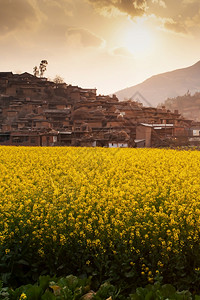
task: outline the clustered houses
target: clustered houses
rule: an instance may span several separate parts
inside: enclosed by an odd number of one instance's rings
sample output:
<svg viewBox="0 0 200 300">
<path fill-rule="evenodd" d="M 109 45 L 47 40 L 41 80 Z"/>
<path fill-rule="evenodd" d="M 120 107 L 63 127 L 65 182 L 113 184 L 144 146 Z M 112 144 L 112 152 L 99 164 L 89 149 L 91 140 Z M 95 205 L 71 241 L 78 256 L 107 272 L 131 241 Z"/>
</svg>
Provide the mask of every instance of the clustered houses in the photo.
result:
<svg viewBox="0 0 200 300">
<path fill-rule="evenodd" d="M 19 75 L 11 72 L 0 72 L 0 145 L 7 145 L 51 146 L 90 146 L 113 147 L 143 147 L 181 145 L 188 144 L 192 126 L 192 121 L 186 120 L 176 111 L 172 112 L 163 108 L 144 107 L 139 103 L 130 100 L 126 101 L 120 102 L 115 95 L 111 96 L 96 95 L 96 89 L 84 89 L 77 86 L 68 85 L 64 83 L 56 83 L 49 81 L 45 78 L 39 78 L 28 73 L 24 73 Z"/>
</svg>

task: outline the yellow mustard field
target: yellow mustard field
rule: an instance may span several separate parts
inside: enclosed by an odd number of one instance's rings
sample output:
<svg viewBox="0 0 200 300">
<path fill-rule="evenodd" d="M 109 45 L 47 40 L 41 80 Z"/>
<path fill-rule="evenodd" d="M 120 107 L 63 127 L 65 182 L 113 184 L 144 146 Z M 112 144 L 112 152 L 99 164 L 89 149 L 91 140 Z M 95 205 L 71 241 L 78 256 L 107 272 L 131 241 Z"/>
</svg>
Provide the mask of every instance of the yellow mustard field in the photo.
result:
<svg viewBox="0 0 200 300">
<path fill-rule="evenodd" d="M 190 277 L 194 282 L 199 277 L 200 263 L 200 151 L 186 151 L 151 149 L 64 148 L 0 147 L 0 242 L 1 258 L 5 265 L 1 264 L 0 271 L 12 277 L 15 266 L 20 266 L 22 272 L 33 272 L 33 262 L 37 267 L 37 272 L 66 273 L 85 273 L 115 279 L 122 277 L 137 281 L 154 283 L 156 276 L 163 276 L 166 281 L 174 281 Z"/>
</svg>

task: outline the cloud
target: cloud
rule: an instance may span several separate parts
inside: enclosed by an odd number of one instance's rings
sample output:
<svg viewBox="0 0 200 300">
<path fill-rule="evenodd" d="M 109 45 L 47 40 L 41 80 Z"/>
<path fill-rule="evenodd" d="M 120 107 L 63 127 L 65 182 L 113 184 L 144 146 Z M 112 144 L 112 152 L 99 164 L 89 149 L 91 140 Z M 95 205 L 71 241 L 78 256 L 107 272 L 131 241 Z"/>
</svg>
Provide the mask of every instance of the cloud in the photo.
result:
<svg viewBox="0 0 200 300">
<path fill-rule="evenodd" d="M 200 23 L 200 0 L 182 0 L 181 5 L 178 1 L 170 0 L 147 0 L 148 9 L 146 15 L 148 17 L 153 14 L 157 20 L 157 23 L 160 23 L 159 28 L 170 31 L 180 35 L 187 35 L 191 37 L 197 33 L 197 28 Z"/>
<path fill-rule="evenodd" d="M 199 26 L 200 22 L 200 0 L 182 0 L 181 6 L 178 1 L 170 0 L 0 0 L 0 39 L 12 33 L 17 39 L 26 41 L 25 34 L 30 40 L 33 43 L 39 39 L 52 43 L 58 43 L 65 45 L 67 35 L 67 42 L 85 47 L 101 47 L 105 42 L 99 35 L 106 39 L 114 26 L 114 22 L 117 22 L 118 18 L 106 19 L 101 15 L 120 16 L 121 20 L 127 16 L 133 18 L 144 16 L 148 18 L 154 15 L 160 25 L 163 29 L 175 32 L 179 34 L 189 34 Z M 100 22 L 104 23 L 104 27 L 98 28 Z M 107 26 L 109 32 L 102 29 Z M 100 14 L 93 14 L 94 10 Z M 92 28 L 90 31 L 83 28 Z M 96 31 L 99 34 L 92 33 Z"/>
<path fill-rule="evenodd" d="M 71 0 L 0 0 L 0 36 L 4 36 L 13 32 L 19 32 L 25 30 L 31 32 L 43 29 L 45 26 L 48 31 L 48 27 L 53 28 L 53 26 L 57 27 L 65 27 L 70 17 L 72 17 L 75 10 L 74 2 Z"/>
<path fill-rule="evenodd" d="M 36 0 L 39 8 L 47 17 L 48 18 L 57 22 L 65 20 L 63 18 L 67 16 L 73 16 L 74 4 L 72 0 Z"/>
<path fill-rule="evenodd" d="M 86 0 L 102 13 L 106 13 L 111 14 L 114 12 L 115 13 L 125 14 L 132 17 L 140 16 L 144 14 L 147 8 L 146 1 L 147 0 Z"/>
<path fill-rule="evenodd" d="M 168 30 L 173 31 L 177 33 L 186 34 L 188 33 L 188 30 L 187 30 L 185 25 L 184 24 L 173 20 L 174 19 L 170 19 L 166 21 L 165 20 L 164 27 Z"/>
<path fill-rule="evenodd" d="M 182 35 L 192 35 L 193 26 L 198 26 L 200 18 L 200 0 L 183 0 L 181 6 L 178 1 L 170 0 L 84 0 L 89 3 L 100 13 L 107 16 L 124 15 L 134 18 L 144 16 L 149 17 L 153 14 L 157 18 L 161 28 Z"/>
<path fill-rule="evenodd" d="M 105 42 L 105 41 L 93 33 L 86 29 L 82 28 L 69 28 L 66 33 L 68 42 L 75 45 L 75 46 L 79 44 L 84 47 L 98 47 L 96 48 L 103 46 L 103 45 Z"/>
<path fill-rule="evenodd" d="M 152 0 L 152 3 L 155 3 L 164 8 L 166 8 L 167 7 L 165 1 L 161 0 Z"/>
<path fill-rule="evenodd" d="M 116 47 L 118 48 L 114 48 L 111 53 L 112 54 L 118 56 L 128 57 L 133 58 L 133 54 L 125 47 Z"/>
<path fill-rule="evenodd" d="M 183 0 L 183 4 L 190 4 L 197 3 L 197 0 Z"/>
<path fill-rule="evenodd" d="M 32 3 L 27 0 L 0 0 L 0 35 L 4 35 L 9 33 L 18 29 L 29 29 L 33 24 L 34 23 L 36 24 L 38 20 L 38 16 L 36 10 L 36 9 Z"/>
</svg>

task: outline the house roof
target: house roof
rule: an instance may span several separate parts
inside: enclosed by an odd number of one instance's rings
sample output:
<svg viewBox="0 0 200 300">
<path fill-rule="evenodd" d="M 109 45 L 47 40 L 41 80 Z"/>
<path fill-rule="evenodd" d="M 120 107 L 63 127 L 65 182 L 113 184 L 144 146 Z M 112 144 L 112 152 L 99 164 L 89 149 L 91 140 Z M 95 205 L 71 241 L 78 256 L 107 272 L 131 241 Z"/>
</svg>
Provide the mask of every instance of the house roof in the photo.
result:
<svg viewBox="0 0 200 300">
<path fill-rule="evenodd" d="M 160 128 L 174 127 L 174 124 L 154 124 L 144 123 L 140 123 L 140 125 L 147 127 L 153 127 L 151 128 L 162 127 Z"/>
<path fill-rule="evenodd" d="M 9 77 L 13 76 L 13 73 L 11 72 L 0 72 L 0 77 Z"/>
<path fill-rule="evenodd" d="M 144 142 L 146 140 L 144 139 L 135 139 L 134 142 L 137 143 Z"/>
</svg>

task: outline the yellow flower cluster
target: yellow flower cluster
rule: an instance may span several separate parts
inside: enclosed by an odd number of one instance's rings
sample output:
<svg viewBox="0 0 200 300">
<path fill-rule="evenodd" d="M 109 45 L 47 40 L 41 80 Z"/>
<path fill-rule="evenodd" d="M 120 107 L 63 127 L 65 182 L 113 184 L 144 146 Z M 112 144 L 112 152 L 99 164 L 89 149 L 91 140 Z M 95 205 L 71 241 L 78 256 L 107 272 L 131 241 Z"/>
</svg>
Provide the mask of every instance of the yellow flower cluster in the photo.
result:
<svg viewBox="0 0 200 300">
<path fill-rule="evenodd" d="M 74 242 L 95 257 L 101 256 L 110 251 L 116 258 L 122 250 L 130 257 L 129 263 L 130 267 L 139 267 L 135 262 L 139 261 L 140 273 L 146 274 L 151 282 L 158 268 L 161 273 L 164 265 L 170 261 L 171 257 L 175 257 L 186 250 L 194 254 L 195 247 L 199 247 L 200 225 L 200 151 L 185 151 L 150 149 L 113 149 L 91 148 L 44 148 L 0 147 L 0 246 L 6 254 L 10 253 L 14 240 L 18 240 L 21 244 L 28 240 L 28 246 L 37 249 L 38 256 L 45 257 L 49 250 L 55 251 L 59 248 L 70 248 Z M 152 266 L 148 270 L 142 266 L 149 265 L 150 261 Z M 91 257 L 87 258 L 84 263 L 89 264 Z M 194 264 L 194 268 L 200 267 Z"/>
<path fill-rule="evenodd" d="M 25 293 L 22 293 L 19 299 L 22 300 L 28 299 L 27 298 L 27 297 Z"/>
</svg>

